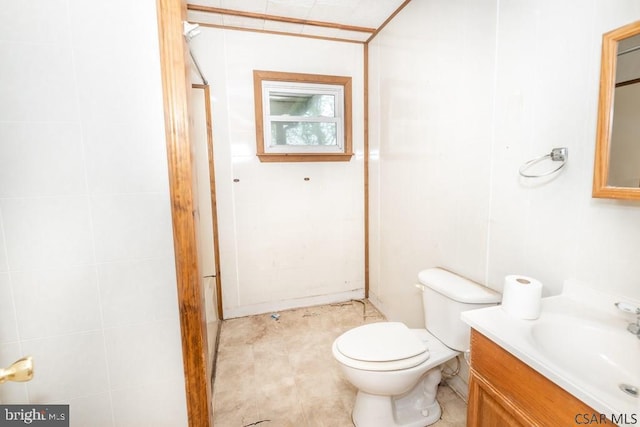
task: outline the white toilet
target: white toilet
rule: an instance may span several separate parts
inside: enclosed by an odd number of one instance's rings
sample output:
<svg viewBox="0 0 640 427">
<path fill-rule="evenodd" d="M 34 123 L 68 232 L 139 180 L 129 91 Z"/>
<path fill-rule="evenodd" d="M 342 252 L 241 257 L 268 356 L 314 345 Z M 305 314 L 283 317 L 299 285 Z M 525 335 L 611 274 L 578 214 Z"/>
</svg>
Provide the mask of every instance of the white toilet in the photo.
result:
<svg viewBox="0 0 640 427">
<path fill-rule="evenodd" d="M 332 347 L 333 354 L 346 377 L 358 390 L 351 418 L 357 427 L 423 427 L 434 423 L 440 419 L 441 410 L 436 398 L 437 388 L 441 378 L 441 365 L 469 348 L 469 327 L 459 319 L 461 312 L 499 304 L 501 297 L 500 293 L 440 268 L 432 268 L 420 272 L 418 278 L 422 292 L 426 329 L 410 329 L 400 322 L 384 322 L 369 324 L 349 330 L 335 340 Z"/>
</svg>

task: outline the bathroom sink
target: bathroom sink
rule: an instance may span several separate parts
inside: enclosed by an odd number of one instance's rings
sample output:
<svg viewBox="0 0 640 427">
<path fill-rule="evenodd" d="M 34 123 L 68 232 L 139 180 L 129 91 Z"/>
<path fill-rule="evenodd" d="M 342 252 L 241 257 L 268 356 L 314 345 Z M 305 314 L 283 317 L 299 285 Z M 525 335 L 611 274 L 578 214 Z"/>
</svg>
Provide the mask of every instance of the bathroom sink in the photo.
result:
<svg viewBox="0 0 640 427">
<path fill-rule="evenodd" d="M 611 325 L 603 321 L 597 321 L 563 314 L 547 313 L 530 327 L 530 337 L 532 343 L 548 362 L 556 365 L 569 375 L 578 378 L 590 378 L 590 385 L 613 398 L 633 398 L 629 391 L 623 391 L 624 386 L 640 387 L 640 365 L 637 358 L 640 353 L 640 341 L 620 324 Z"/>
<path fill-rule="evenodd" d="M 469 325 L 517 357 L 532 368 L 600 413 L 618 419 L 632 413 L 637 420 L 640 413 L 640 398 L 637 393 L 640 388 L 640 340 L 626 328 L 634 318 L 615 308 L 616 299 L 605 295 L 589 293 L 583 297 L 584 287 L 581 291 L 543 298 L 540 318 L 533 320 L 519 319 L 510 315 L 499 306 L 464 312 L 461 318 Z M 593 295 L 598 298 L 585 299 Z"/>
</svg>

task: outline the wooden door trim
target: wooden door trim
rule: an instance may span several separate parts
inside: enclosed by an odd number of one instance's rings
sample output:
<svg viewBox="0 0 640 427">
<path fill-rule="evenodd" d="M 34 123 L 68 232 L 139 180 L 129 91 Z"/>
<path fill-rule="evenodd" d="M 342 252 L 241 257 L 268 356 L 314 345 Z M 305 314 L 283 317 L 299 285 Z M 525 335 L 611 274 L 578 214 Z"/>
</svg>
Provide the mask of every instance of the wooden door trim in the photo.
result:
<svg viewBox="0 0 640 427">
<path fill-rule="evenodd" d="M 370 155 L 369 140 L 369 44 L 365 43 L 363 47 L 363 117 L 364 127 L 363 131 L 364 159 L 364 183 L 363 181 L 364 203 L 364 284 L 365 298 L 369 298 L 370 278 L 370 259 L 369 248 L 370 244 L 369 237 L 370 220 L 369 215 L 370 215 L 369 202 L 370 197 L 369 192 L 369 159 Z"/>
<path fill-rule="evenodd" d="M 157 8 L 166 138 L 177 284 L 180 318 L 188 425 L 192 427 L 203 427 L 211 425 L 212 415 L 211 384 L 208 376 L 206 323 L 202 287 L 202 279 L 199 274 L 194 213 L 194 199 L 188 103 L 190 84 L 188 76 L 188 61 L 186 45 L 182 32 L 182 23 L 186 18 L 186 4 L 180 0 L 157 0 Z"/>
<path fill-rule="evenodd" d="M 219 320 L 223 320 L 224 316 L 222 300 L 222 291 L 220 267 L 219 242 L 219 237 L 215 175 L 213 130 L 211 106 L 210 86 L 201 84 L 192 84 L 192 88 L 199 89 L 203 89 L 204 93 L 205 113 L 209 174 L 210 194 L 212 217 L 213 241 L 213 245 L 215 269 L 216 297 L 217 314 Z"/>
</svg>

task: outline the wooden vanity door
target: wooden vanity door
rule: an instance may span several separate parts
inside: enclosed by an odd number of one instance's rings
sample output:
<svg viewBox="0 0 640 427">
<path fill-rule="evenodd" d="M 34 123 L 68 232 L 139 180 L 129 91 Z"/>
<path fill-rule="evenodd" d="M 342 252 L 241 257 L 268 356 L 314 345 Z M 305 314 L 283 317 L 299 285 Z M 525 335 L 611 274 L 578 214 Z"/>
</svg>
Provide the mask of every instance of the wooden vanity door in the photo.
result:
<svg viewBox="0 0 640 427">
<path fill-rule="evenodd" d="M 528 417 L 521 413 L 514 413 L 514 409 L 507 409 L 504 401 L 499 394 L 491 390 L 492 386 L 488 386 L 472 372 L 469 379 L 469 385 L 470 389 L 468 407 L 467 422 L 467 426 L 478 427 L 528 427 L 536 424 L 522 421 Z"/>
</svg>

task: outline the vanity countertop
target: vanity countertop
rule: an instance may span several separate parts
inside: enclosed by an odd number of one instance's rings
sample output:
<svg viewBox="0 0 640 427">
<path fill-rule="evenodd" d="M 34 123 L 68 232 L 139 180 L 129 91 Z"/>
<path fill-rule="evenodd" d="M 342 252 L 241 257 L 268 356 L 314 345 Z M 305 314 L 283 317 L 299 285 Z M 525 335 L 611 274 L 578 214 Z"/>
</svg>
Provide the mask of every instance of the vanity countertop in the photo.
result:
<svg viewBox="0 0 640 427">
<path fill-rule="evenodd" d="M 537 320 L 524 320 L 511 316 L 499 306 L 469 311 L 462 313 L 462 320 L 545 377 L 610 419 L 624 419 L 640 423 L 640 399 L 622 391 L 621 384 L 640 388 L 640 340 L 625 329 L 634 317 L 610 308 L 600 310 L 567 294 L 557 296 L 543 298 L 541 314 Z"/>
</svg>

